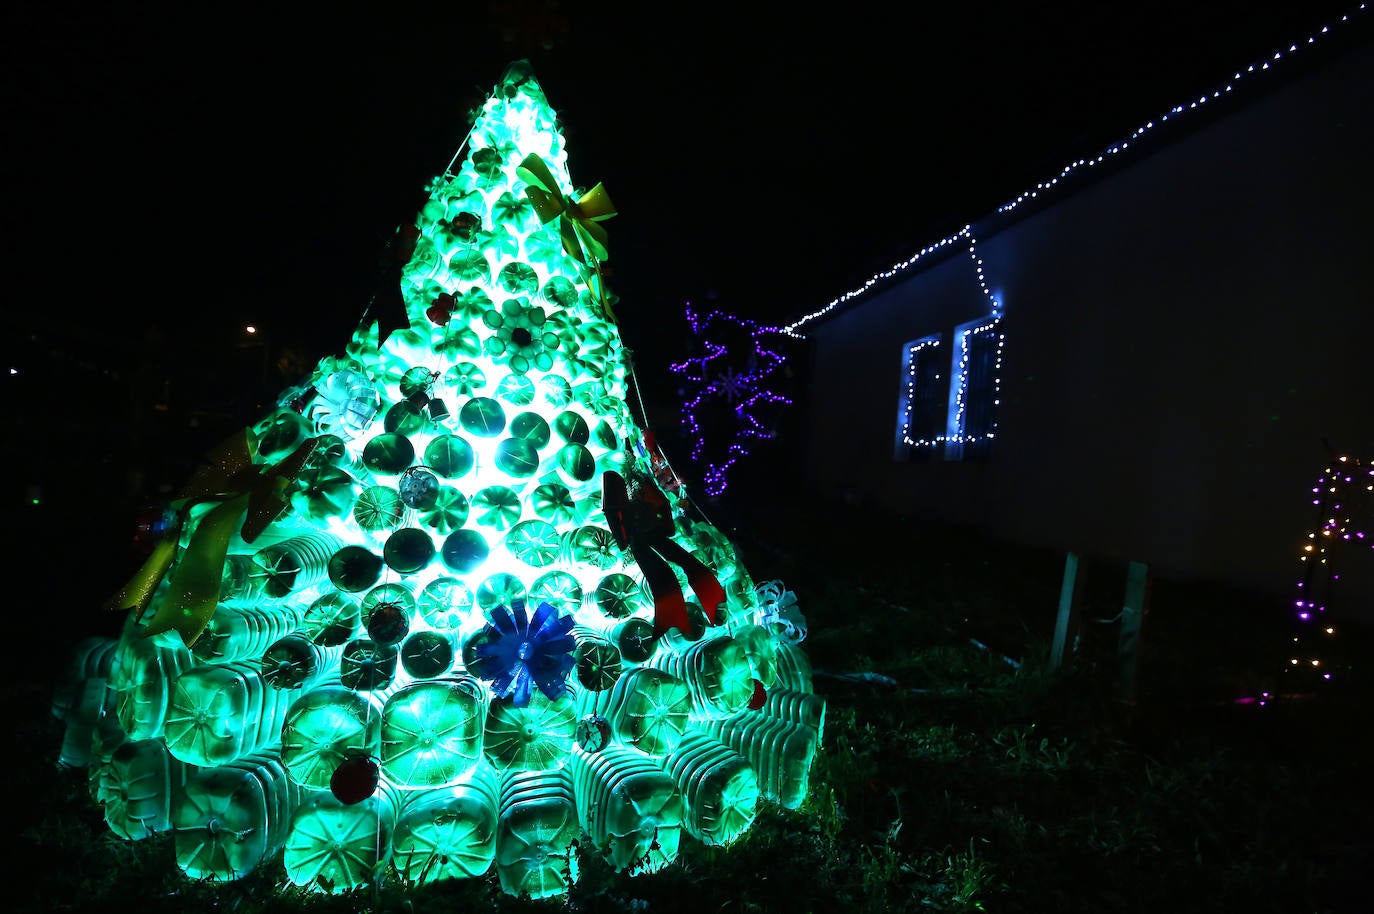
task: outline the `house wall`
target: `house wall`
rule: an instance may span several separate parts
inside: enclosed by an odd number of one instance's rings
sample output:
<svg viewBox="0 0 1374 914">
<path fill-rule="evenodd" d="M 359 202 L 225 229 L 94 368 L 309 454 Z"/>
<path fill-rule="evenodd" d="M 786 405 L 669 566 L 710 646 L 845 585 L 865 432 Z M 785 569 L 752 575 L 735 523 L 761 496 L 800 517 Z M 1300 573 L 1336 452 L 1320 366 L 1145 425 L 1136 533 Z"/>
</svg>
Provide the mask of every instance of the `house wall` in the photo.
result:
<svg viewBox="0 0 1374 914">
<path fill-rule="evenodd" d="M 1161 576 L 1219 581 L 1290 595 L 1301 573 L 1297 552 L 1316 519 L 1310 491 L 1327 458 L 1322 442 L 1365 459 L 1374 458 L 1374 358 L 1370 351 L 1374 289 L 1374 54 L 1366 49 L 1271 93 L 997 233 L 977 245 L 990 288 L 1004 305 L 1005 349 L 998 437 L 986 462 L 894 461 L 903 343 L 989 312 L 967 255 L 951 256 L 809 329 L 812 361 L 807 466 L 810 483 L 899 513 L 971 525 L 1019 542 L 1150 562 Z M 1346 606 L 1374 622 L 1374 577 L 1347 558 Z M 1358 561 L 1374 565 L 1367 547 Z"/>
</svg>

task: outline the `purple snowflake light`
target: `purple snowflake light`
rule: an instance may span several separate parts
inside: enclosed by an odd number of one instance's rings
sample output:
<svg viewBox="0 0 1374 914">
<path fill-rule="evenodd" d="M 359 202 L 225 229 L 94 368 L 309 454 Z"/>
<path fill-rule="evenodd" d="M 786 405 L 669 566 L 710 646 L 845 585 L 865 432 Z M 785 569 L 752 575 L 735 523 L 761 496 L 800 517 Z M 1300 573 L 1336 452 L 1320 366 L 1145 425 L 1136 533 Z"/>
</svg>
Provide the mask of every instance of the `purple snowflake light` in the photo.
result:
<svg viewBox="0 0 1374 914">
<path fill-rule="evenodd" d="M 751 321 L 717 310 L 703 316 L 689 301 L 684 309 L 693 334 L 701 339 L 703 354 L 669 366 L 684 379 L 683 426 L 694 444 L 690 457 L 696 464 L 704 464 L 703 487 L 707 495 L 716 496 L 726 491 L 728 470 L 748 454 L 753 443 L 776 437 L 765 417 L 766 413 L 792 404 L 792 400 L 765 387 L 763 382 L 787 361 L 772 339 L 782 342 L 784 333 L 780 328 Z M 702 419 L 703 410 L 725 406 L 731 433 L 729 442 L 712 441 L 713 435 L 707 434 Z M 722 335 L 746 335 L 751 345 L 741 353 L 710 337 Z"/>
</svg>

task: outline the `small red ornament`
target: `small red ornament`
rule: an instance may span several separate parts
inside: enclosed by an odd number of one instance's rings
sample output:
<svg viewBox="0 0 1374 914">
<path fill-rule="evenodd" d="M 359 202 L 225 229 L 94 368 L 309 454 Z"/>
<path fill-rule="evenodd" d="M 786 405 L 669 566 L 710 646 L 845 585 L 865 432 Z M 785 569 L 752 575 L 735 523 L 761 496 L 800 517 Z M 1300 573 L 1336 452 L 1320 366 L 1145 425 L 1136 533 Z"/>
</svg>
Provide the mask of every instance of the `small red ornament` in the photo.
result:
<svg viewBox="0 0 1374 914">
<path fill-rule="evenodd" d="M 136 548 L 144 554 L 150 554 L 159 541 L 165 538 L 174 525 L 176 516 L 165 503 L 153 503 L 143 506 L 135 517 L 133 541 Z"/>
<path fill-rule="evenodd" d="M 466 243 L 472 243 L 481 227 L 481 219 L 471 212 L 460 212 L 449 223 L 450 230 L 455 237 Z"/>
<path fill-rule="evenodd" d="M 330 781 L 331 792 L 341 802 L 347 805 L 353 805 L 363 801 L 374 794 L 378 786 L 380 778 L 379 767 L 376 761 L 371 757 L 359 755 L 347 758 L 335 769 Z"/>
<path fill-rule="evenodd" d="M 410 260 L 413 254 L 420 235 L 419 229 L 416 225 L 408 223 L 398 227 L 397 240 L 395 251 L 398 262 L 404 264 Z"/>
<path fill-rule="evenodd" d="M 766 702 L 767 694 L 766 690 L 762 683 L 756 679 L 753 680 L 754 690 L 747 707 L 751 710 L 758 710 L 762 708 Z"/>
<path fill-rule="evenodd" d="M 426 315 L 436 326 L 442 326 L 448 324 L 455 306 L 455 301 L 452 295 L 448 293 L 440 293 L 426 311 Z"/>
</svg>

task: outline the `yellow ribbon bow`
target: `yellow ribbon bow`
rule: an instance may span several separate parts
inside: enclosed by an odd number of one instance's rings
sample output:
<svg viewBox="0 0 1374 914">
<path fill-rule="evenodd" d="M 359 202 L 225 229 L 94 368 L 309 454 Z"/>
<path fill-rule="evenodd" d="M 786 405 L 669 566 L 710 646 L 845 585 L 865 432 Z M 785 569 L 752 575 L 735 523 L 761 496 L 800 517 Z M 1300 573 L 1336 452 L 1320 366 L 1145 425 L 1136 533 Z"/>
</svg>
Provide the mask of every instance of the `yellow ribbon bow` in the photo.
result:
<svg viewBox="0 0 1374 914">
<path fill-rule="evenodd" d="M 251 543 L 286 509 L 285 493 L 314 451 L 318 439 L 310 438 L 284 459 L 270 467 L 252 463 L 256 445 L 246 427 L 210 452 L 207 462 L 195 471 L 175 503 L 175 522 L 133 578 L 105 604 L 107 609 L 144 612 L 176 556 L 181 531 L 193 506 L 210 502 L 219 502 L 200 519 L 170 580 L 171 596 L 161 604 L 143 634 L 151 636 L 171 629 L 179 632 L 188 647 L 195 642 L 216 610 L 229 541 L 237 529 L 244 542 Z"/>
<path fill-rule="evenodd" d="M 598 223 L 617 215 L 608 193 L 600 182 L 575 201 L 564 196 L 546 163 L 536 154 L 529 154 L 517 168 L 517 176 L 527 183 L 526 193 L 543 225 L 559 218 L 559 232 L 565 252 L 585 266 L 589 256 L 592 260 L 589 281 L 604 311 L 613 324 L 616 320 L 598 264 L 607 258 L 607 233 Z"/>
<path fill-rule="evenodd" d="M 560 220 L 559 229 L 564 248 L 570 256 L 583 264 L 589 256 L 595 260 L 607 260 L 607 233 L 598 223 L 617 215 L 614 206 L 602 184 L 598 184 L 575 201 L 563 196 L 548 166 L 537 154 L 529 154 L 517 168 L 517 176 L 527 183 L 526 193 L 542 223 L 546 224 L 556 218 Z"/>
</svg>

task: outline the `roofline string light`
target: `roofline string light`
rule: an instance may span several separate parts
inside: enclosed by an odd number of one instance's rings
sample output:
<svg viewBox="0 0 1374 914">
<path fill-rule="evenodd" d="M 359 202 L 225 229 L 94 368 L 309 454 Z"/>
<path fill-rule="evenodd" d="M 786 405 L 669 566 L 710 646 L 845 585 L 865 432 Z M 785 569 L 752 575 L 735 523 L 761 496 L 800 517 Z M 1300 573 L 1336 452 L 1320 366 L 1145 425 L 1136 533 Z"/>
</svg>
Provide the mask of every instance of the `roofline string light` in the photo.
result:
<svg viewBox="0 0 1374 914">
<path fill-rule="evenodd" d="M 998 214 L 1006 213 L 1052 189 L 1071 174 L 1097 166 L 1129 148 L 1132 142 L 1171 119 L 1176 121 L 1180 115 L 1202 108 L 1209 102 L 1231 93 L 1241 79 L 1268 71 L 1281 60 L 1289 58 L 1302 48 L 1314 45 L 1320 36 L 1328 35 L 1333 27 L 1324 25 L 1302 43 L 1291 43 L 1286 50 L 1281 49 L 1241 70 L 1237 70 L 1223 86 L 1183 104 L 1173 106 L 1164 114 L 1143 124 L 1127 138 L 1112 144 L 1095 157 L 1076 160 L 1065 165 L 1057 176 L 1041 182 L 995 209 Z M 803 339 L 805 335 L 797 332 L 799 328 L 829 313 L 838 307 L 864 295 L 878 284 L 908 270 L 928 254 L 972 233 L 969 224 L 962 229 L 922 249 L 915 255 L 873 275 L 860 286 L 835 298 L 825 306 L 782 327 L 782 332 Z M 1365 11 L 1368 4 L 1362 2 L 1350 13 L 1341 16 L 1338 24 L 1348 23 L 1353 16 Z"/>
</svg>

